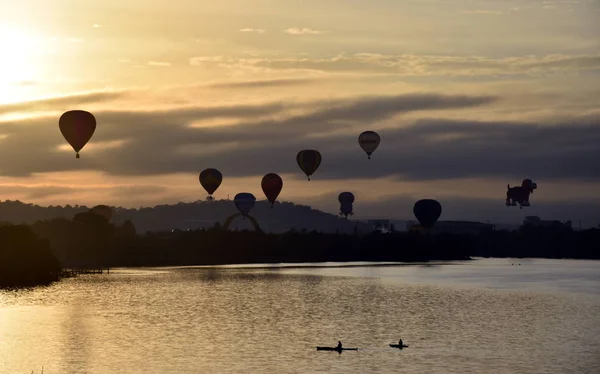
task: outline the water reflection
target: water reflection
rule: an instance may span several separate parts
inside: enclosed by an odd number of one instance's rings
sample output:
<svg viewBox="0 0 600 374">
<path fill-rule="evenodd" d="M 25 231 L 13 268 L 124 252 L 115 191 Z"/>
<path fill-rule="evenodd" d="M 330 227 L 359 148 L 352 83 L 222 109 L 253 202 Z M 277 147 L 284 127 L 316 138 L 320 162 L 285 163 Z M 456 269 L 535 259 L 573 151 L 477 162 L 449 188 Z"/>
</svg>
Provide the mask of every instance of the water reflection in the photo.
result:
<svg viewBox="0 0 600 374">
<path fill-rule="evenodd" d="M 441 267 L 430 270 L 422 267 L 330 269 L 280 269 L 199 268 L 123 269 L 102 277 L 91 276 L 72 279 L 41 289 L 0 293 L 0 373 L 26 373 L 43 366 L 46 373 L 172 373 L 191 372 L 214 373 L 242 372 L 255 373 L 369 372 L 446 373 L 483 372 L 487 373 L 590 372 L 599 365 L 600 349 L 600 299 L 594 295 L 572 295 L 521 290 L 501 291 L 479 288 L 448 287 L 442 282 L 427 285 L 426 279 L 438 279 L 449 271 L 468 273 L 468 269 Z M 318 345 L 335 346 L 339 339 L 348 347 L 358 347 L 360 351 L 341 354 L 315 350 Z M 411 347 L 404 350 L 391 349 L 388 344 L 400 338 Z M 421 284 L 407 283 L 401 280 L 421 274 Z M 502 271 L 515 271 L 502 263 Z"/>
<path fill-rule="evenodd" d="M 94 320 L 89 318 L 82 313 L 82 308 L 75 306 L 67 306 L 64 316 L 59 323 L 61 332 L 58 337 L 61 339 L 61 344 L 63 348 L 60 353 L 62 354 L 62 361 L 67 364 L 65 371 L 75 373 L 82 373 L 88 371 L 88 362 L 90 359 L 90 351 L 93 351 L 93 347 L 94 339 L 90 339 L 90 335 L 88 329 L 88 324 Z"/>
</svg>

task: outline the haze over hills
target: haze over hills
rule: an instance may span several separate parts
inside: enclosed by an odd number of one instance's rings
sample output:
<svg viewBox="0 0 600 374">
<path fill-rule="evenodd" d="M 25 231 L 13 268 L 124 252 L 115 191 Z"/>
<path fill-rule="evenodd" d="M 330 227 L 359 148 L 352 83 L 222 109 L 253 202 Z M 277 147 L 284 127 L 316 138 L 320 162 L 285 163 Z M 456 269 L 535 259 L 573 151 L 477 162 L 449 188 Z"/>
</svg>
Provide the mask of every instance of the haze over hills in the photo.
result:
<svg viewBox="0 0 600 374">
<path fill-rule="evenodd" d="M 183 230 L 213 227 L 217 221 L 222 225 L 228 217 L 238 212 L 232 201 L 224 200 L 210 201 L 203 201 L 188 203 L 181 202 L 173 205 L 158 205 L 153 207 L 133 208 L 111 207 L 114 211 L 112 221 L 116 224 L 121 224 L 127 220 L 132 221 L 139 233 L 177 229 Z M 365 223 L 349 220 L 302 205 L 298 205 L 288 202 L 276 203 L 272 210 L 269 202 L 264 201 L 257 201 L 250 214 L 257 220 L 262 230 L 266 232 L 281 233 L 294 229 L 299 231 L 304 230 L 310 231 L 315 230 L 326 233 L 353 233 L 355 228 L 362 232 L 369 232 L 373 229 Z M 0 222 L 22 223 L 31 224 L 37 221 L 58 218 L 72 219 L 75 214 L 87 211 L 90 207 L 76 205 L 54 206 L 44 207 L 32 204 L 8 200 L 0 203 Z M 231 224 L 230 229 L 253 229 L 249 221 L 238 217 Z"/>
</svg>

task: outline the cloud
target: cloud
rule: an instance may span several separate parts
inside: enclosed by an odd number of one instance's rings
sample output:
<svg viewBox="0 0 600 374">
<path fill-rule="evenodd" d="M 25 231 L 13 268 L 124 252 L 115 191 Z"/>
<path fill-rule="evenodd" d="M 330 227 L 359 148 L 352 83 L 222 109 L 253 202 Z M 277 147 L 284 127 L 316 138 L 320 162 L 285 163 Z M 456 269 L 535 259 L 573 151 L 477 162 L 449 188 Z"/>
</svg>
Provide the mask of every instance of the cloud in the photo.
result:
<svg viewBox="0 0 600 374">
<path fill-rule="evenodd" d="M 189 59 L 189 61 L 190 65 L 195 66 L 193 65 L 200 66 L 206 63 L 220 63 L 226 60 L 225 59 L 225 58 L 221 56 L 201 56 L 199 57 L 194 57 Z M 230 59 L 231 62 L 235 59 Z"/>
<path fill-rule="evenodd" d="M 311 84 L 320 81 L 315 79 L 293 78 L 287 79 L 274 79 L 258 80 L 244 81 L 217 83 L 209 85 L 209 87 L 214 88 L 222 89 L 237 88 L 255 88 L 278 87 L 284 87 L 300 85 Z"/>
<path fill-rule="evenodd" d="M 394 146 L 380 149 L 376 157 L 378 163 L 360 171 L 344 160 L 353 157 L 348 151 L 332 155 L 336 175 L 358 175 L 369 177 L 394 174 L 403 180 L 428 180 L 476 177 L 481 178 L 504 177 L 519 181 L 524 175 L 537 179 L 569 179 L 600 180 L 600 149 L 597 145 L 600 140 L 600 119 L 573 118 L 570 123 L 541 125 L 533 123 L 460 121 L 435 119 L 416 121 L 413 125 L 397 129 L 381 131 L 385 141 Z"/>
<path fill-rule="evenodd" d="M 479 15 L 503 15 L 508 14 L 508 11 L 498 10 L 470 10 L 468 11 L 461 11 L 460 13 L 464 14 Z"/>
<path fill-rule="evenodd" d="M 197 171 L 204 167 L 217 167 L 230 177 L 256 176 L 271 171 L 282 173 L 301 174 L 294 158 L 299 150 L 309 148 L 321 150 L 324 161 L 314 177 L 320 180 L 391 177 L 404 181 L 427 181 L 468 178 L 495 178 L 517 183 L 526 176 L 538 180 L 600 181 L 600 114 L 573 117 L 566 120 L 543 123 L 454 120 L 433 117 L 434 111 L 480 107 L 494 103 L 494 97 L 411 94 L 394 96 L 373 96 L 305 102 L 275 103 L 206 107 L 188 107 L 146 111 L 124 110 L 94 112 L 100 125 L 88 148 L 83 149 L 81 159 L 76 161 L 70 149 L 69 153 L 57 151 L 66 144 L 56 127 L 47 125 L 56 118 L 38 118 L 0 123 L 0 175 L 19 176 L 42 172 L 88 170 L 103 170 L 112 175 L 154 175 Z M 383 141 L 370 161 L 357 144 L 357 134 L 368 129 L 379 131 Z M 190 125 L 208 123 L 223 119 L 231 121 L 228 126 L 194 127 Z M 421 112 L 421 118 L 401 120 L 402 114 Z"/>
<path fill-rule="evenodd" d="M 27 102 L 4 104 L 0 104 L 0 115 L 12 113 L 41 111 L 50 110 L 62 110 L 77 105 L 111 101 L 120 98 L 122 98 L 128 94 L 124 91 L 93 91 L 89 92 L 79 93 L 70 95 L 50 97 Z"/>
<path fill-rule="evenodd" d="M 487 10 L 483 9 L 471 10 L 460 11 L 461 14 L 478 15 L 493 15 L 497 16 L 506 15 L 519 11 L 520 8 L 515 7 L 504 10 Z"/>
<path fill-rule="evenodd" d="M 13 82 L 10 84 L 21 87 L 29 87 L 34 86 L 40 84 L 40 82 L 32 80 L 22 80 L 24 81 Z"/>
<path fill-rule="evenodd" d="M 168 62 L 150 61 L 148 63 L 149 66 L 164 67 L 171 67 L 172 65 L 172 64 Z"/>
<path fill-rule="evenodd" d="M 418 111 L 472 107 L 494 102 L 491 97 L 416 95 L 363 97 L 304 103 L 267 103 L 260 105 L 241 105 L 206 107 L 191 107 L 146 111 L 122 110 L 118 111 L 98 110 L 94 112 L 99 125 L 89 146 L 81 152 L 82 158 L 76 162 L 56 126 L 48 126 L 49 122 L 57 122 L 55 117 L 30 118 L 25 120 L 0 122 L 0 132 L 4 137 L 0 142 L 0 174 L 16 176 L 50 171 L 103 170 L 114 175 L 148 175 L 195 171 L 203 164 L 228 165 L 230 175 L 254 175 L 268 169 L 296 172 L 295 153 L 302 148 L 315 146 L 323 150 L 325 156 L 336 164 L 345 164 L 344 155 L 351 154 L 363 158 L 356 148 L 356 131 L 402 114 Z M 219 119 L 229 119 L 234 124 L 218 127 L 191 127 L 192 124 L 210 123 Z M 347 173 L 345 165 L 337 165 L 331 171 L 331 177 L 345 177 Z M 378 171 L 383 175 L 391 171 L 385 169 Z M 59 146 L 65 147 L 69 152 L 59 151 Z M 394 159 L 389 167 L 396 165 L 398 160 Z"/>
<path fill-rule="evenodd" d="M 99 24 L 93 24 L 92 27 L 95 28 L 100 28 L 104 27 L 103 25 Z"/>
<path fill-rule="evenodd" d="M 29 199 L 34 200 L 70 194 L 76 191 L 76 189 L 68 187 L 51 185 L 47 186 L 37 186 L 14 184 L 0 184 L 0 190 L 3 194 L 10 195 L 18 193 L 23 196 L 24 199 Z"/>
<path fill-rule="evenodd" d="M 157 186 L 149 185 L 145 186 L 142 185 L 138 186 L 120 186 L 117 188 L 112 189 L 111 194 L 117 198 L 125 198 L 133 196 L 143 196 L 160 194 L 165 192 L 169 190 L 163 186 Z"/>
<path fill-rule="evenodd" d="M 244 28 L 239 30 L 240 32 L 249 33 L 254 33 L 263 34 L 267 31 L 264 29 L 260 29 L 248 28 Z"/>
<path fill-rule="evenodd" d="M 559 54 L 540 56 L 524 56 L 500 58 L 492 58 L 477 56 L 448 56 L 414 55 L 407 54 L 399 55 L 389 55 L 369 53 L 357 53 L 351 55 L 343 54 L 329 58 L 292 57 L 284 58 L 257 58 L 210 56 L 193 57 L 189 59 L 190 65 L 215 66 L 236 69 L 245 68 L 262 69 L 266 71 L 314 71 L 336 73 L 385 74 L 403 76 L 437 76 L 441 75 L 486 76 L 504 76 L 525 75 L 536 76 L 541 74 L 560 73 L 571 71 L 600 70 L 600 54 L 563 55 Z"/>
<path fill-rule="evenodd" d="M 293 27 L 295 28 L 289 28 L 283 31 L 286 33 L 292 35 L 314 35 L 323 34 L 324 32 L 325 31 L 316 30 L 308 28 L 299 28 Z"/>
</svg>

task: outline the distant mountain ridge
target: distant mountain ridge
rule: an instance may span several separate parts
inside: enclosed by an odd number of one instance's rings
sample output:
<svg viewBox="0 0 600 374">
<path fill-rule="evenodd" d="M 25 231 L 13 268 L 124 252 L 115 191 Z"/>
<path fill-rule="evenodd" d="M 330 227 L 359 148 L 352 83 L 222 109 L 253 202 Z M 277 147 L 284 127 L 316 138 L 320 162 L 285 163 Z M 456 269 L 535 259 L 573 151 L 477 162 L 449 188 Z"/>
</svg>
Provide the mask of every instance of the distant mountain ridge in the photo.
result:
<svg viewBox="0 0 600 374">
<path fill-rule="evenodd" d="M 183 230 L 213 227 L 217 222 L 222 226 L 227 218 L 238 212 L 233 202 L 229 200 L 219 200 L 215 201 L 203 201 L 162 205 L 137 209 L 133 208 L 111 207 L 113 211 L 112 223 L 122 224 L 127 220 L 133 221 L 138 233 L 144 233 L 150 231 L 165 231 L 175 229 Z M 270 203 L 266 201 L 257 201 L 250 214 L 255 218 L 263 231 L 274 233 L 281 233 L 293 230 L 301 231 L 305 230 L 310 231 L 314 230 L 325 233 L 332 233 L 336 232 L 350 234 L 357 230 L 362 233 L 372 232 L 372 227 L 365 223 L 349 220 L 302 205 L 297 205 L 290 202 L 276 203 L 272 209 Z M 72 219 L 77 213 L 88 211 L 91 207 L 75 205 L 55 206 L 44 207 L 33 204 L 7 200 L 0 203 L 0 222 L 21 223 L 32 224 L 37 221 L 58 218 Z M 248 220 L 237 218 L 232 222 L 230 229 L 253 229 Z"/>
</svg>

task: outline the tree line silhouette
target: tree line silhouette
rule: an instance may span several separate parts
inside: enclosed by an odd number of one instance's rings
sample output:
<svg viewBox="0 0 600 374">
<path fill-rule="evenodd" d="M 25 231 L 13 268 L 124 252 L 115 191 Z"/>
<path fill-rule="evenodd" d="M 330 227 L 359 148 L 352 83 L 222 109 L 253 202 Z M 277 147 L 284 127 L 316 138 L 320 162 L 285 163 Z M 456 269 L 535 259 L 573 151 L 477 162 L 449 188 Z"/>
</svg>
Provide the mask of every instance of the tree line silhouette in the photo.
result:
<svg viewBox="0 0 600 374">
<path fill-rule="evenodd" d="M 113 212 L 112 223 L 121 224 L 128 220 L 134 222 L 138 232 L 142 233 L 178 229 L 184 230 L 202 227 L 209 228 L 213 226 L 215 221 L 224 222 L 228 217 L 239 212 L 233 202 L 228 200 L 215 200 L 184 203 L 158 205 L 151 207 L 130 208 L 116 207 L 111 207 Z M 286 202 L 276 202 L 273 210 L 268 200 L 256 201 L 251 214 L 260 224 L 261 229 L 266 232 L 279 233 L 284 233 L 293 227 L 300 229 L 314 230 L 331 233 L 352 233 L 356 226 L 362 232 L 369 232 L 372 228 L 365 223 L 343 219 L 338 216 L 315 209 L 309 206 Z M 16 223 L 33 224 L 40 220 L 47 220 L 62 217 L 70 220 L 76 214 L 88 211 L 91 207 L 73 205 L 43 207 L 18 201 L 11 201 L 7 200 L 0 202 L 0 221 L 6 221 Z M 234 220 L 234 226 L 240 228 L 251 226 L 242 220 Z"/>
<path fill-rule="evenodd" d="M 80 212 L 71 219 L 61 218 L 39 221 L 31 225 L 15 225 L 8 223 L 0 224 L 0 287 L 42 284 L 58 279 L 61 268 L 141 266 L 169 266 L 272 263 L 331 262 L 367 261 L 414 262 L 457 260 L 468 260 L 471 256 L 494 257 L 526 257 L 600 259 L 600 229 L 577 231 L 560 226 L 545 228 L 528 225 L 523 226 L 517 231 L 490 231 L 475 235 L 442 234 L 431 235 L 415 232 L 395 232 L 384 234 L 376 231 L 363 235 L 355 234 L 337 234 L 291 230 L 282 234 L 247 231 L 224 231 L 218 222 L 210 229 L 159 231 L 139 235 L 133 223 L 128 220 L 121 224 L 112 224 L 103 216 L 90 212 Z"/>
<path fill-rule="evenodd" d="M 51 249 L 50 241 L 42 238 L 34 233 L 31 228 L 23 225 L 15 226 L 2 225 L 0 228 L 0 287 L 32 286 L 46 284 L 58 280 L 61 267 L 59 260 L 53 253 Z"/>
</svg>

